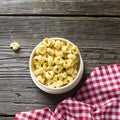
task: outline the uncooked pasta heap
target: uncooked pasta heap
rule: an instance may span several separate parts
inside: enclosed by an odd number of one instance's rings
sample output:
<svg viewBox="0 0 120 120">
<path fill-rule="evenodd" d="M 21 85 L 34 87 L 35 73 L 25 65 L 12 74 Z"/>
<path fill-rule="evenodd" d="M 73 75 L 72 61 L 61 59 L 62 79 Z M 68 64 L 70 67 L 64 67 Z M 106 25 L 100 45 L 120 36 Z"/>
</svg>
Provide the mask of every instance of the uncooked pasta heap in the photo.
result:
<svg viewBox="0 0 120 120">
<path fill-rule="evenodd" d="M 37 47 L 35 51 L 35 53 L 32 60 L 32 63 L 34 67 L 34 74 L 39 82 L 50 87 L 54 88 L 58 88 L 66 85 L 73 81 L 76 76 L 78 72 L 79 60 L 79 52 L 78 47 L 72 44 L 66 40 L 47 38 L 45 38 Z"/>
</svg>

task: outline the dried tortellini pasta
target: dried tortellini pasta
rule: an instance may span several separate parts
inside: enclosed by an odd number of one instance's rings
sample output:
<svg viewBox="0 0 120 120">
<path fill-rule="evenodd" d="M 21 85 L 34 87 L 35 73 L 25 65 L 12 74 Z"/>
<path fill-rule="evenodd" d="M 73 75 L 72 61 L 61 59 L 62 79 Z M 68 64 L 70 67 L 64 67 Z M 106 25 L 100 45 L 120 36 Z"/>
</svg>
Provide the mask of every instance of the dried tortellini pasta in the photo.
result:
<svg viewBox="0 0 120 120">
<path fill-rule="evenodd" d="M 79 52 L 78 47 L 74 45 L 67 41 L 59 39 L 45 38 L 38 46 L 35 51 L 35 53 L 32 60 L 32 63 L 34 67 L 34 74 L 39 82 L 50 87 L 57 88 L 64 86 L 68 84 L 72 81 L 73 81 L 76 76 L 78 72 L 78 67 L 80 63 L 79 62 Z"/>
<path fill-rule="evenodd" d="M 19 50 L 20 46 L 21 45 L 17 42 L 12 42 L 10 45 L 11 48 L 15 51 Z"/>
</svg>

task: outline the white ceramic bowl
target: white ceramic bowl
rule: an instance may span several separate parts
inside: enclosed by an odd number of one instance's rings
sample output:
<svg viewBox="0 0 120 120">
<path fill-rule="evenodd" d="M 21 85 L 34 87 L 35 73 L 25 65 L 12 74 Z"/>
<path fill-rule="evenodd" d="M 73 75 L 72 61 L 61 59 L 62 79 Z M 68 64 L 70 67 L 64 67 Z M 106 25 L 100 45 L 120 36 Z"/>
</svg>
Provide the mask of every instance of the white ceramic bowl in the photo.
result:
<svg viewBox="0 0 120 120">
<path fill-rule="evenodd" d="M 39 43 L 33 50 L 30 57 L 29 64 L 30 74 L 32 79 L 36 86 L 45 92 L 53 94 L 59 94 L 67 92 L 73 89 L 80 81 L 82 77 L 83 73 L 83 69 L 84 67 L 82 58 L 80 52 L 79 53 L 80 61 L 78 73 L 76 77 L 75 77 L 73 81 L 66 85 L 62 87 L 58 88 L 53 88 L 46 85 L 44 85 L 41 83 L 37 81 L 37 79 L 34 74 L 33 71 L 32 59 L 34 55 L 36 48 L 42 43 Z M 52 38 L 50 39 L 55 39 L 62 40 L 66 41 L 72 44 L 73 46 L 74 44 L 70 42 L 70 41 L 63 38 Z"/>
</svg>

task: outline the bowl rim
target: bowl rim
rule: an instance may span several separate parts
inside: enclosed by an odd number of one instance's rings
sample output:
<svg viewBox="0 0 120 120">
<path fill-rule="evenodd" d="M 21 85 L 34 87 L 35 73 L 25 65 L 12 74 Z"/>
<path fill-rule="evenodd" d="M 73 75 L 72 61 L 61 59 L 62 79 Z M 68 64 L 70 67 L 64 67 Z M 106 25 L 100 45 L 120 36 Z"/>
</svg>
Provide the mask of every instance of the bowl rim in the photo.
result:
<svg viewBox="0 0 120 120">
<path fill-rule="evenodd" d="M 83 74 L 83 69 L 82 71 L 83 67 L 83 62 L 80 51 L 78 48 L 79 52 L 79 56 L 80 60 L 79 58 L 80 63 L 78 72 L 76 76 L 73 80 L 74 81 L 72 81 L 68 84 L 64 86 L 57 88 L 53 88 L 49 86 L 43 84 L 37 81 L 37 79 L 34 74 L 32 68 L 32 59 L 34 55 L 34 53 L 36 49 L 42 42 L 43 41 L 40 42 L 34 47 L 30 56 L 29 63 L 30 74 L 33 82 L 35 83 L 37 87 L 44 91 L 44 90 L 40 88 L 43 87 L 44 89 L 53 90 L 51 91 L 57 90 L 61 90 L 67 88 L 73 84 L 79 76 L 79 74 Z M 68 40 L 64 38 L 54 37 L 48 39 L 54 39 L 67 41 L 68 42 L 75 46 L 77 46 L 75 44 Z M 79 82 L 81 79 L 80 77 L 80 79 Z"/>
</svg>

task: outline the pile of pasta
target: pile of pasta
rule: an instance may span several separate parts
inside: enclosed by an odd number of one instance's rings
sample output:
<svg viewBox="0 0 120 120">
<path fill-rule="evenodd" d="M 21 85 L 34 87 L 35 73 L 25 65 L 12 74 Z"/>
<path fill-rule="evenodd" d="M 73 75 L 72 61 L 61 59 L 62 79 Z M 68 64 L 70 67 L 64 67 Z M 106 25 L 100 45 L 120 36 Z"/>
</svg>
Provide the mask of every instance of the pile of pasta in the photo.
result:
<svg viewBox="0 0 120 120">
<path fill-rule="evenodd" d="M 64 40 L 58 39 L 45 38 L 37 47 L 35 51 L 35 53 L 32 60 L 32 63 L 34 67 L 34 74 L 39 82 L 50 87 L 54 88 L 58 88 L 64 86 L 68 84 L 72 81 L 73 81 L 76 76 L 78 72 L 79 60 L 79 52 L 78 47 L 74 45 L 69 42 Z"/>
</svg>

